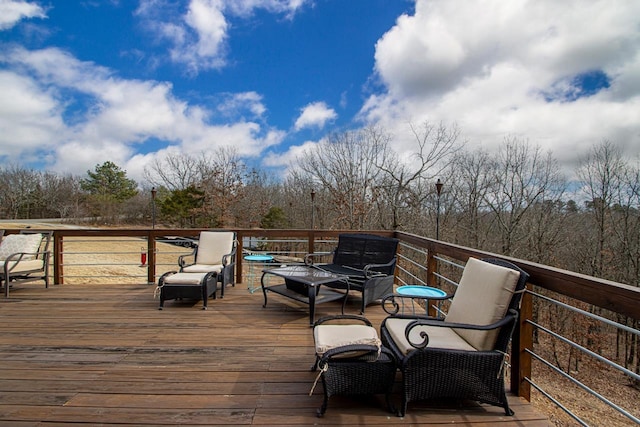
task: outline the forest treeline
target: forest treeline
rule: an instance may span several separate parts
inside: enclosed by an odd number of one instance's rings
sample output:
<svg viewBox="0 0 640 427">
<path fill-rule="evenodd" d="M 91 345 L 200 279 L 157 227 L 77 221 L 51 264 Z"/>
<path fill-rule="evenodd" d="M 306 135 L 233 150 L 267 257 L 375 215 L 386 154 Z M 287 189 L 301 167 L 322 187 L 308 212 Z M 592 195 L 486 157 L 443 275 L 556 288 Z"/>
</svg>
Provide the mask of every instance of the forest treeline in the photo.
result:
<svg viewBox="0 0 640 427">
<path fill-rule="evenodd" d="M 170 154 L 145 168 L 145 182 L 136 183 L 117 165 L 108 161 L 81 177 L 8 165 L 0 169 L 0 210 L 4 219 L 60 218 L 75 221 L 81 218 L 106 223 L 150 225 L 152 215 L 162 227 L 310 228 L 312 219 L 319 229 L 395 229 L 435 238 L 437 210 L 439 204 L 439 239 L 637 286 L 640 281 L 640 168 L 638 160 L 626 158 L 616 143 L 608 141 L 597 142 L 579 162 L 570 180 L 551 153 L 518 138 L 505 138 L 498 153 L 466 148 L 458 127 L 427 123 L 410 126 L 415 147 L 410 157 L 401 158 L 393 149 L 393 137 L 382 128 L 372 127 L 332 134 L 326 140 L 302 152 L 283 177 L 267 171 L 247 167 L 232 147 L 221 148 L 212 154 Z M 440 195 L 435 191 L 437 178 L 444 183 Z"/>
</svg>

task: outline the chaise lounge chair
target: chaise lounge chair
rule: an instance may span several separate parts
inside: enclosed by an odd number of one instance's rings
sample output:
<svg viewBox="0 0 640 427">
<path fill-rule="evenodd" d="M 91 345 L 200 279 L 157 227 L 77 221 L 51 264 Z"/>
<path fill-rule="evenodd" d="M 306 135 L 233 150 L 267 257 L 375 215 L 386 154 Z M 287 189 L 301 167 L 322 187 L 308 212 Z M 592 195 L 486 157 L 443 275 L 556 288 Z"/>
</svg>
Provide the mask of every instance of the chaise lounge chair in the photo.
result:
<svg viewBox="0 0 640 427">
<path fill-rule="evenodd" d="M 49 247 L 53 231 L 41 231 L 21 230 L 20 234 L 13 234 L 5 236 L 0 243 L 0 261 L 2 268 L 0 272 L 0 283 L 4 285 L 5 298 L 8 298 L 10 287 L 15 283 L 42 280 L 45 282 L 45 287 L 49 287 L 49 265 L 51 253 Z"/>
<path fill-rule="evenodd" d="M 234 273 L 236 260 L 237 244 L 236 233 L 227 231 L 204 231 L 200 233 L 198 244 L 192 253 L 180 256 L 178 260 L 178 264 L 182 273 L 204 273 L 215 272 L 217 275 L 217 279 L 221 286 L 221 295 L 223 298 L 225 286 L 230 284 L 235 287 L 235 275 Z"/>
</svg>

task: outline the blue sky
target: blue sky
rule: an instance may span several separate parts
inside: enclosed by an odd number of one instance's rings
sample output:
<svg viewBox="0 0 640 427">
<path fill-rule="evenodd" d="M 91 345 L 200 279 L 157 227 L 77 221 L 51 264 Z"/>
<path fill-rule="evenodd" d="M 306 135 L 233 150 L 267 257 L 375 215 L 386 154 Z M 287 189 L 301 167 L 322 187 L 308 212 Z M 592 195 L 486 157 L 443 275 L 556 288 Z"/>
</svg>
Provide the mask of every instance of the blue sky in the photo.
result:
<svg viewBox="0 0 640 427">
<path fill-rule="evenodd" d="M 606 139 L 621 145 L 630 156 L 640 153 L 640 2 L 633 0 L 518 1 L 488 0 L 121 0 L 0 0 L 0 157 L 3 163 L 80 174 L 109 159 L 119 165 L 133 178 L 142 181 L 145 165 L 169 154 L 211 153 L 230 145 L 251 165 L 285 170 L 304 148 L 321 143 L 328 133 L 377 123 L 393 135 L 392 146 L 402 157 L 416 150 L 409 125 L 427 121 L 459 126 L 468 149 L 496 150 L 506 137 L 517 137 L 551 151 L 569 171 L 592 146 Z"/>
</svg>

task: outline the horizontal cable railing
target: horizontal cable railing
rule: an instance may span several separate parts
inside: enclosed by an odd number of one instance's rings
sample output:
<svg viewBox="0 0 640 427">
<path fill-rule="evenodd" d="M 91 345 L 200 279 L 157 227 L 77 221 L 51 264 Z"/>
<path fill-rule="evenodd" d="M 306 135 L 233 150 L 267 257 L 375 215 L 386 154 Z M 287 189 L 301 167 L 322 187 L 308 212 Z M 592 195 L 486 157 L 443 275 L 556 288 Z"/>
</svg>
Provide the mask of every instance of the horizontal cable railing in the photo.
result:
<svg viewBox="0 0 640 427">
<path fill-rule="evenodd" d="M 417 284 L 422 285 L 426 285 L 427 268 L 424 261 L 428 255 L 426 251 L 420 248 L 401 242 L 399 245 L 397 269 L 396 278 L 396 283 L 400 285 Z"/>
<path fill-rule="evenodd" d="M 148 244 L 147 239 L 110 236 L 105 237 L 95 236 L 87 237 L 70 237 L 64 240 L 64 244 L 58 256 L 58 271 L 60 271 L 58 282 L 70 284 L 77 283 L 102 283 L 106 280 L 111 283 L 115 282 L 124 283 L 138 283 L 146 281 L 148 274 L 149 262 Z M 166 271 L 177 270 L 177 256 L 188 254 L 192 249 L 179 243 L 177 240 L 159 238 L 155 240 L 156 256 L 156 273 L 158 277 Z"/>
<path fill-rule="evenodd" d="M 628 326 L 594 313 L 579 308 L 533 291 L 528 291 L 537 301 L 538 308 L 554 306 L 567 312 L 571 324 L 589 324 L 586 329 L 591 329 L 599 339 L 586 339 L 582 345 L 574 341 L 584 339 L 584 330 L 579 331 L 573 339 L 563 335 L 568 331 L 554 330 L 552 328 L 560 329 L 564 324 L 547 319 L 548 326 L 540 323 L 543 316 L 539 316 L 539 320 L 525 319 L 526 323 L 534 327 L 534 333 L 544 334 L 552 344 L 554 349 L 561 345 L 569 349 L 569 354 L 574 353 L 575 363 L 585 366 L 584 369 L 572 370 L 569 365 L 563 369 L 557 359 L 555 363 L 547 360 L 535 346 L 527 351 L 540 366 L 535 372 L 546 369 L 568 382 L 571 386 L 586 393 L 585 401 L 592 398 L 608 408 L 620 418 L 620 422 L 627 420 L 640 425 L 640 412 L 635 404 L 633 408 L 626 408 L 614 402 L 614 398 L 606 397 L 604 393 L 608 391 L 607 385 L 592 381 L 591 386 L 586 383 L 595 375 L 594 368 L 599 372 L 605 372 L 611 381 L 626 380 L 631 384 L 640 385 L 640 374 L 610 359 L 621 349 L 617 349 L 613 354 L 605 356 L 604 353 L 611 350 L 611 346 L 616 346 L 615 339 L 611 339 L 611 335 L 618 337 L 621 331 L 631 337 L 631 342 L 640 342 L 640 330 Z M 529 378 L 524 379 L 553 403 L 560 401 L 557 396 L 567 393 L 568 388 L 559 389 L 555 387 L 545 390 L 539 383 L 535 383 Z M 583 425 L 598 425 L 599 417 L 595 416 L 588 420 L 577 414 L 566 404 L 557 405 L 570 417 Z M 589 374 L 581 378 L 576 375 L 582 372 L 587 366 L 592 367 Z M 587 347 L 596 347 L 597 351 Z M 607 340 L 613 341 L 606 345 Z M 635 415 L 630 411 L 635 410 Z"/>
<path fill-rule="evenodd" d="M 640 305 L 633 306 L 630 302 L 640 303 L 640 289 L 565 271 L 470 249 L 457 247 L 440 242 L 431 242 L 416 236 L 406 235 L 416 245 L 422 245 L 431 252 L 430 259 L 437 261 L 436 268 L 429 272 L 433 276 L 428 285 L 440 287 L 456 286 L 463 263 L 469 256 L 505 258 L 531 273 L 530 286 L 523 301 L 529 300 L 530 306 L 522 310 L 521 328 L 518 332 L 519 342 L 513 344 L 511 373 L 513 390 L 520 388 L 520 395 L 529 396 L 531 388 L 540 394 L 538 399 L 545 399 L 555 405 L 570 419 L 581 425 L 600 425 L 604 417 L 614 425 L 640 424 L 640 407 L 636 404 L 640 396 L 640 382 L 638 353 L 640 349 L 640 331 L 637 327 L 640 316 Z M 633 326 L 621 323 L 622 318 L 632 322 Z M 557 353 L 560 345 L 565 346 L 560 357 Z M 568 311 L 571 315 L 561 315 L 560 310 Z M 585 404 L 593 409 L 584 412 Z M 575 395 L 579 393 L 580 399 L 576 402 Z M 635 396 L 629 400 L 624 394 Z M 544 357 L 550 351 L 552 358 Z M 576 340 L 587 341 L 580 345 Z M 554 313 L 545 316 L 541 313 Z"/>
</svg>

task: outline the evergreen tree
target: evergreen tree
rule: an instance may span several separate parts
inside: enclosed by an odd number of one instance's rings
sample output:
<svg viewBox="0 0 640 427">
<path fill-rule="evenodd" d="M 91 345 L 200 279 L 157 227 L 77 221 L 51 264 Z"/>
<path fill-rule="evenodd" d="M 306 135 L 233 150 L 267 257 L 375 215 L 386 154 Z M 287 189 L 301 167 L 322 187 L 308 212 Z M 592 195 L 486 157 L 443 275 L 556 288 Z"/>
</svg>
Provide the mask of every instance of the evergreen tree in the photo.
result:
<svg viewBox="0 0 640 427">
<path fill-rule="evenodd" d="M 202 217 L 204 201 L 204 191 L 198 189 L 194 186 L 190 186 L 183 190 L 174 190 L 169 197 L 165 198 L 161 203 L 161 215 L 167 219 L 179 222 L 181 227 L 189 226 L 192 227 L 197 226 L 198 218 Z"/>
<path fill-rule="evenodd" d="M 138 194 L 136 189 L 137 185 L 135 181 L 126 177 L 126 172 L 114 163 L 110 161 L 106 161 L 101 165 L 96 165 L 94 171 L 87 171 L 88 178 L 81 180 L 81 189 L 89 193 L 88 199 L 91 211 L 94 216 L 106 219 L 114 220 L 119 214 L 122 203 Z"/>
</svg>

